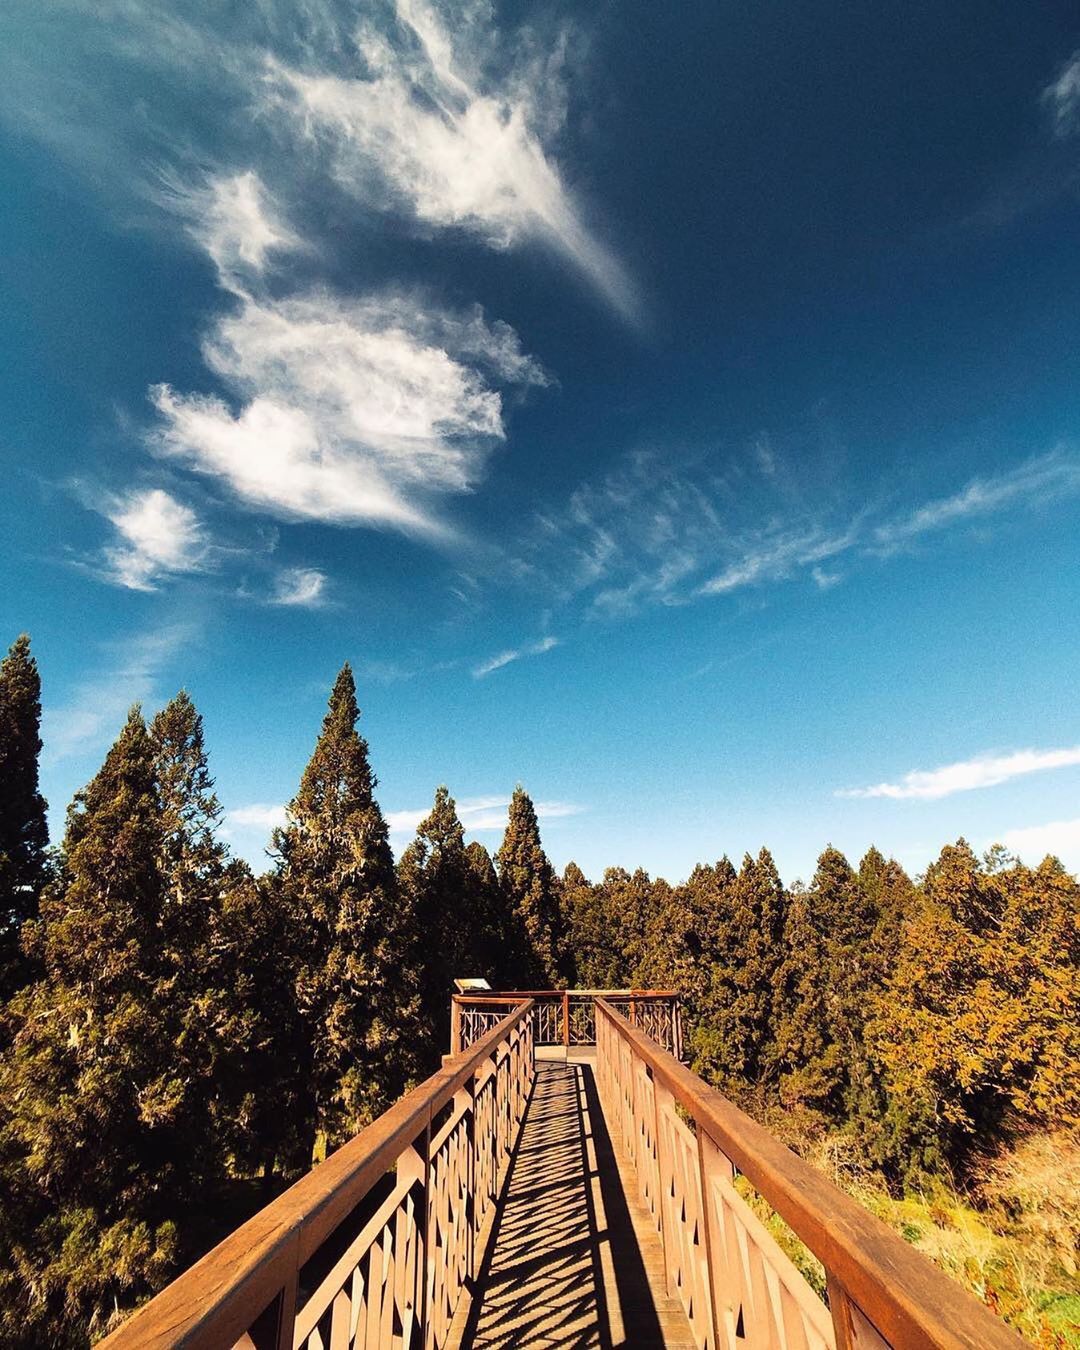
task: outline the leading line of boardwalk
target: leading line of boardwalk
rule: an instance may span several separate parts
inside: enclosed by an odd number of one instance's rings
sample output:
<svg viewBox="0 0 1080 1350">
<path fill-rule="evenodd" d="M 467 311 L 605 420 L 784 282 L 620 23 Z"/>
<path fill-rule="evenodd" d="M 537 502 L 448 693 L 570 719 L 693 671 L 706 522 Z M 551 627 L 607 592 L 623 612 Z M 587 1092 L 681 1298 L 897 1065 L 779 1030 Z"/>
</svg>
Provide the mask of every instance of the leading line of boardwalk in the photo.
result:
<svg viewBox="0 0 1080 1350">
<path fill-rule="evenodd" d="M 655 1003 L 622 990 L 617 999 L 596 995 L 575 1022 L 560 992 L 562 1043 L 595 1038 L 595 1074 L 573 1063 L 555 1070 L 535 1057 L 534 1030 L 557 1024 L 537 1000 L 514 994 L 484 998 L 476 1017 L 467 1017 L 468 999 L 455 1000 L 455 1025 L 480 1038 L 446 1059 L 442 1069 L 233 1234 L 101 1343 L 110 1350 L 151 1347 L 197 1350 L 440 1350 L 456 1342 L 478 1346 L 691 1344 L 706 1350 L 1005 1350 L 1024 1343 L 972 1297 L 684 1066 L 645 1031 L 668 1035 Z M 826 1267 L 828 1309 L 777 1247 L 731 1183 L 741 1172 Z"/>
</svg>

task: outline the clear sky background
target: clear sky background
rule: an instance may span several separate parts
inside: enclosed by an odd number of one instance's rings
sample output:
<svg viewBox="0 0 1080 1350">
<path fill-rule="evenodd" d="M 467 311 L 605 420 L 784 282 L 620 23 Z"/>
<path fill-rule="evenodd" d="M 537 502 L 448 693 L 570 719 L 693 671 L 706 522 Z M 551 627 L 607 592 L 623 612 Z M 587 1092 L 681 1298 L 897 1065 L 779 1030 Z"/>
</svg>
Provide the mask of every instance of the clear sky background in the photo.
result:
<svg viewBox="0 0 1080 1350">
<path fill-rule="evenodd" d="M 677 881 L 697 862 L 770 845 L 786 878 L 806 876 L 829 841 L 856 859 L 872 841 L 916 872 L 957 835 L 1080 866 L 1080 21 L 1075 4 L 748 5 L 381 3 L 7 0 L 0 14 L 0 637 L 30 630 L 45 682 L 45 786 L 58 833 L 69 796 L 94 772 L 133 699 L 151 711 L 184 685 L 202 710 L 227 828 L 237 849 L 256 860 L 309 755 L 336 669 L 353 662 L 381 798 L 399 848 L 444 781 L 474 834 L 494 848 L 515 782 L 531 791 L 555 863 L 642 866 Z"/>
</svg>

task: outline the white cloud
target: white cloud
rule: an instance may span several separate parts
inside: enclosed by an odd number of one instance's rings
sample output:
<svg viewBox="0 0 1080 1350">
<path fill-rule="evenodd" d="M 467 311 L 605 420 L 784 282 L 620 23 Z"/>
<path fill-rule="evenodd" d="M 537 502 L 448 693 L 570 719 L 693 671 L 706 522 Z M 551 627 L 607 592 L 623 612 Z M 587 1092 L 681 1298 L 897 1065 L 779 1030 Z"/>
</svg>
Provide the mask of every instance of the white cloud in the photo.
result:
<svg viewBox="0 0 1080 1350">
<path fill-rule="evenodd" d="M 506 797 L 490 796 L 456 802 L 458 816 L 467 833 L 504 831 L 507 823 L 509 803 Z M 391 833 L 398 835 L 413 834 L 421 822 L 431 812 L 429 807 L 388 812 L 386 818 Z M 550 821 L 579 814 L 586 809 L 578 804 L 558 801 L 541 801 L 534 804 L 538 821 Z"/>
<path fill-rule="evenodd" d="M 932 532 L 943 533 L 980 519 L 984 526 L 1003 513 L 1041 506 L 1080 492 L 1080 456 L 1065 446 L 997 474 L 973 479 L 957 492 L 887 516 L 870 502 L 846 507 L 812 481 L 795 480 L 774 449 L 763 459 L 761 438 L 741 457 L 729 458 L 722 473 L 705 470 L 699 461 L 679 465 L 675 456 L 639 451 L 626 456 L 612 473 L 573 492 L 562 510 L 539 515 L 512 564 L 514 576 L 525 585 L 545 587 L 561 605 L 582 597 L 586 614 L 620 618 L 650 604 L 680 605 L 698 598 L 723 596 L 805 575 L 821 590 L 836 585 L 858 557 L 889 558 Z M 763 523 L 748 529 L 748 517 Z"/>
<path fill-rule="evenodd" d="M 1080 871 L 1080 819 L 1072 819 L 1035 826 L 1012 829 L 1003 834 L 1001 841 L 1009 851 L 1031 865 L 1036 865 L 1048 854 L 1058 857 L 1065 866 L 1074 871 Z"/>
<path fill-rule="evenodd" d="M 482 678 L 526 656 L 543 654 L 559 645 L 559 639 L 553 636 L 548 636 L 535 643 L 521 648 L 507 649 L 478 665 L 473 671 L 474 678 Z"/>
<path fill-rule="evenodd" d="M 1029 460 L 1013 469 L 991 477 L 974 479 L 956 494 L 929 502 L 912 512 L 877 527 L 873 532 L 872 545 L 886 553 L 894 551 L 922 535 L 944 529 L 971 519 L 988 516 L 1014 504 L 1034 504 L 1080 491 L 1080 463 L 1075 456 L 1060 450 Z"/>
<path fill-rule="evenodd" d="M 1057 768 L 1080 765 L 1080 746 L 1049 750 L 1022 750 L 1003 755 L 983 755 L 927 771 L 918 770 L 907 773 L 896 783 L 882 783 L 864 788 L 844 790 L 836 795 L 856 798 L 937 799 L 960 792 L 999 785 L 1014 778 Z"/>
<path fill-rule="evenodd" d="M 811 570 L 811 577 L 818 589 L 823 590 L 830 589 L 840 583 L 842 579 L 841 573 L 829 572 L 819 566 L 814 566 Z"/>
<path fill-rule="evenodd" d="M 260 829 L 267 833 L 276 828 L 283 827 L 287 824 L 287 810 L 285 805 L 278 804 L 254 803 L 228 809 L 224 814 L 223 831 L 227 836 L 238 829 Z"/>
<path fill-rule="evenodd" d="M 107 578 L 122 586 L 139 591 L 154 591 L 157 581 L 166 576 L 197 571 L 203 567 L 207 551 L 207 543 L 196 513 L 161 489 L 134 491 L 103 506 L 103 512 L 115 527 L 123 542 L 107 547 L 104 554 L 107 565 Z"/>
<path fill-rule="evenodd" d="M 318 607 L 323 601 L 323 594 L 327 578 L 323 572 L 314 568 L 295 567 L 283 569 L 277 576 L 274 583 L 274 593 L 271 603 L 276 605 L 304 607 Z"/>
<path fill-rule="evenodd" d="M 364 204 L 407 212 L 424 225 L 470 231 L 499 249 L 529 238 L 543 239 L 567 256 L 626 317 L 635 317 L 638 302 L 623 266 L 586 227 L 543 140 L 560 126 L 563 111 L 562 44 L 539 59 L 532 53 L 498 81 L 485 81 L 482 56 L 492 45 L 491 15 L 484 6 L 458 14 L 452 34 L 432 7 L 419 0 L 397 0 L 395 21 L 380 26 L 368 18 L 361 22 L 354 38 L 365 72 L 359 77 L 334 73 L 325 67 L 302 70 L 270 57 L 267 63 L 267 111 L 286 115 L 301 132 L 330 145 L 336 180 Z"/>
<path fill-rule="evenodd" d="M 699 594 L 707 596 L 727 593 L 759 582 L 785 579 L 795 570 L 826 560 L 850 549 L 855 541 L 854 533 L 849 531 L 834 535 L 820 533 L 816 531 L 790 533 L 782 529 L 778 536 L 753 549 L 700 586 Z"/>
<path fill-rule="evenodd" d="M 1066 138 L 1080 127 L 1080 49 L 1066 62 L 1055 79 L 1044 90 L 1042 96 L 1043 103 L 1049 110 L 1055 135 L 1060 138 Z"/>
<path fill-rule="evenodd" d="M 168 203 L 187 217 L 189 232 L 212 259 L 224 283 L 231 284 L 247 272 L 260 273 L 265 269 L 270 253 L 303 248 L 303 242 L 278 215 L 258 174 L 250 170 L 241 173 L 212 175 L 203 186 L 170 186 L 167 193 Z"/>
<path fill-rule="evenodd" d="M 220 319 L 203 348 L 207 362 L 241 402 L 236 413 L 219 397 L 181 394 L 162 384 L 151 392 L 163 420 L 155 442 L 161 451 L 198 471 L 223 479 L 244 502 L 286 519 L 311 519 L 340 524 L 373 524 L 432 534 L 443 532 L 429 504 L 435 494 L 466 491 L 478 477 L 489 449 L 505 437 L 501 396 L 492 383 L 541 384 L 546 380 L 539 366 L 521 351 L 517 335 L 506 324 L 488 323 L 478 309 L 462 316 L 424 307 L 414 299 L 395 295 L 350 302 L 325 292 L 282 301 L 243 297 L 236 312 Z"/>
<path fill-rule="evenodd" d="M 192 640 L 195 630 L 187 624 L 174 624 L 134 637 L 107 649 L 109 660 L 99 673 L 76 685 L 68 702 L 57 706 L 45 703 L 42 720 L 43 758 L 50 765 L 77 754 L 95 750 L 117 735 L 131 705 L 136 702 L 146 704 L 155 700 L 160 679 L 166 667 L 179 650 Z"/>
</svg>

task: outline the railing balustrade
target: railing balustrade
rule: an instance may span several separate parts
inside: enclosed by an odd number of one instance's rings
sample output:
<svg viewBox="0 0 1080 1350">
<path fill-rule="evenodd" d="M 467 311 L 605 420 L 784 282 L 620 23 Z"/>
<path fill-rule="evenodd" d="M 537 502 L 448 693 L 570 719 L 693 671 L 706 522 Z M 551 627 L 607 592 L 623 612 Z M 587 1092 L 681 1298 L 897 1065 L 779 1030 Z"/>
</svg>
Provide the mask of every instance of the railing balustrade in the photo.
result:
<svg viewBox="0 0 1080 1350">
<path fill-rule="evenodd" d="M 935 1266 L 668 1053 L 607 999 L 596 999 L 597 1083 L 610 1131 L 633 1164 L 641 1197 L 662 1239 L 668 1291 L 679 1295 L 700 1350 L 1017 1350 L 1025 1344 L 994 1315 Z M 733 1186 L 736 1173 L 742 1174 L 826 1268 L 829 1304 L 827 1308 Z"/>
<path fill-rule="evenodd" d="M 455 994 L 452 998 L 451 1049 L 456 1051 L 473 1043 L 505 1014 L 506 1009 L 527 998 L 534 1001 L 534 1039 L 537 1046 L 580 1046 L 596 1044 L 595 1001 L 603 997 L 678 1059 L 682 1058 L 682 1028 L 678 996 L 673 990 L 586 990 L 501 991 L 489 994 Z"/>
<path fill-rule="evenodd" d="M 532 1000 L 520 1000 L 500 1010 L 498 1019 L 463 1053 L 445 1058 L 444 1067 L 217 1246 L 100 1344 L 110 1350 L 154 1347 L 190 1350 L 330 1350 L 343 1345 L 355 1350 L 441 1350 L 461 1296 L 480 1259 L 479 1238 L 496 1199 L 526 1105 L 534 1076 Z M 377 1187 L 390 1181 L 387 1195 L 379 1200 Z"/>
</svg>

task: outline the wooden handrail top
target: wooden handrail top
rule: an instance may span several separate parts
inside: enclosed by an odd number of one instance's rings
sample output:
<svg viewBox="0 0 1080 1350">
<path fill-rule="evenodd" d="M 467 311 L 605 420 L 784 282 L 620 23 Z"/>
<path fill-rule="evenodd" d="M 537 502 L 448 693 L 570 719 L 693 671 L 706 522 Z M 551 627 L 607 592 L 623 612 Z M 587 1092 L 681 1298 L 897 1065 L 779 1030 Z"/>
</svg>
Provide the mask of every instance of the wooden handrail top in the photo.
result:
<svg viewBox="0 0 1080 1350">
<path fill-rule="evenodd" d="M 468 993 L 453 993 L 451 997 L 453 1002 L 483 1005 L 503 1005 L 507 1000 L 562 998 L 565 993 L 572 998 L 599 998 L 603 997 L 630 998 L 637 1000 L 651 1000 L 674 999 L 678 997 L 677 991 L 659 990 L 613 989 L 596 990 L 592 989 L 577 989 L 557 990 L 549 989 L 525 991 L 493 991 L 475 995 Z"/>
<path fill-rule="evenodd" d="M 123 1350 L 159 1346 L 192 1350 L 220 1350 L 237 1342 L 286 1283 L 289 1271 L 303 1265 L 384 1174 L 394 1167 L 403 1151 L 427 1129 L 431 1121 L 519 1023 L 531 1015 L 534 1004 L 527 999 L 464 1052 L 444 1057 L 442 1067 L 221 1242 L 99 1344 L 109 1350 Z"/>
<path fill-rule="evenodd" d="M 1026 1343 L 974 1297 L 769 1132 L 641 1032 L 602 997 L 595 1004 L 679 1104 L 823 1263 L 895 1350 L 1020 1350 Z"/>
</svg>

